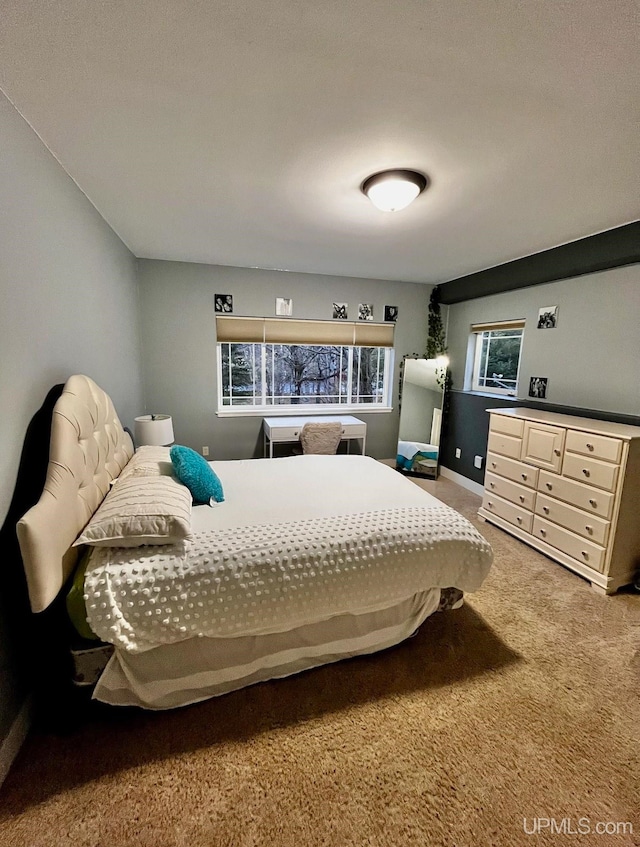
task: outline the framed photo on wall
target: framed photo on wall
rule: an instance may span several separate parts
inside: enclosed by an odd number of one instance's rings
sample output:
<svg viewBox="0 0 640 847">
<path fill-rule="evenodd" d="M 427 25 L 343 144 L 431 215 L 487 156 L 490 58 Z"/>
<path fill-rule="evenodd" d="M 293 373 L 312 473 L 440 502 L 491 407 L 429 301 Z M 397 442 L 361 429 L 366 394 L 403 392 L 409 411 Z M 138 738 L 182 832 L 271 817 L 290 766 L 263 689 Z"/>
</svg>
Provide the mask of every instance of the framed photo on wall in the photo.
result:
<svg viewBox="0 0 640 847">
<path fill-rule="evenodd" d="M 539 399 L 545 399 L 547 394 L 548 382 L 548 377 L 530 377 L 529 396 Z"/>
<path fill-rule="evenodd" d="M 229 294 L 219 294 L 215 293 L 215 313 L 233 313 L 233 297 Z"/>
<path fill-rule="evenodd" d="M 276 299 L 275 312 L 276 316 L 292 316 L 293 304 L 292 298 L 287 298 L 277 297 Z"/>
<path fill-rule="evenodd" d="M 538 316 L 537 328 L 540 329 L 555 328 L 557 325 L 558 305 L 555 306 L 543 307 L 539 309 Z"/>
</svg>

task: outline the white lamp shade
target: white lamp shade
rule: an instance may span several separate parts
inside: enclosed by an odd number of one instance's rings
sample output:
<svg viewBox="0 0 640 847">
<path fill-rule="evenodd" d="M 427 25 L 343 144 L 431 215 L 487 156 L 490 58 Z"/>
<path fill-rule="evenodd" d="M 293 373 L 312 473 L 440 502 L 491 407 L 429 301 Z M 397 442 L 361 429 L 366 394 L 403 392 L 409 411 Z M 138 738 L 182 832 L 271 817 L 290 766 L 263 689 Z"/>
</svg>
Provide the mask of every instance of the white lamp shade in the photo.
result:
<svg viewBox="0 0 640 847">
<path fill-rule="evenodd" d="M 163 446 L 167 446 L 173 443 L 174 439 L 172 420 L 171 416 L 167 415 L 146 415 L 135 418 L 135 440 L 137 446 L 148 445 Z"/>
<path fill-rule="evenodd" d="M 425 174 L 416 171 L 404 169 L 394 169 L 380 172 L 372 175 L 365 180 L 361 187 L 362 191 L 379 210 L 386 211 L 397 211 L 405 208 L 418 197 L 421 192 L 427 187 L 429 181 Z"/>
<path fill-rule="evenodd" d="M 383 211 L 397 211 L 405 208 L 417 197 L 420 192 L 419 187 L 415 183 L 397 178 L 391 178 L 370 187 L 367 192 L 370 200 L 377 208 Z"/>
</svg>

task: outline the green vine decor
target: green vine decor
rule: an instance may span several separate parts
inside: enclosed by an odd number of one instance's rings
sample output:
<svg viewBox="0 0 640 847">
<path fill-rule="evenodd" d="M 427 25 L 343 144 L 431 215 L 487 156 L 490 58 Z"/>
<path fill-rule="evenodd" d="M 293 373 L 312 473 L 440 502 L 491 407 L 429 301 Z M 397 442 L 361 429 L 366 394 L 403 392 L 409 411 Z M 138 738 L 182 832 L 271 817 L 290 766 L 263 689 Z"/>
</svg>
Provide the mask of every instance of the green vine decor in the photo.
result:
<svg viewBox="0 0 640 847">
<path fill-rule="evenodd" d="M 446 354 L 445 337 L 440 307 L 440 293 L 439 286 L 435 286 L 431 292 L 428 310 L 428 336 L 425 356 L 429 359 L 434 359 Z"/>
<path fill-rule="evenodd" d="M 445 333 L 441 314 L 440 299 L 440 288 L 436 285 L 432 290 L 430 297 L 428 313 L 428 336 L 425 355 L 427 359 L 436 359 L 446 356 L 447 350 L 445 343 Z M 436 368 L 436 383 L 446 390 L 450 385 L 450 375 L 446 365 Z"/>
</svg>

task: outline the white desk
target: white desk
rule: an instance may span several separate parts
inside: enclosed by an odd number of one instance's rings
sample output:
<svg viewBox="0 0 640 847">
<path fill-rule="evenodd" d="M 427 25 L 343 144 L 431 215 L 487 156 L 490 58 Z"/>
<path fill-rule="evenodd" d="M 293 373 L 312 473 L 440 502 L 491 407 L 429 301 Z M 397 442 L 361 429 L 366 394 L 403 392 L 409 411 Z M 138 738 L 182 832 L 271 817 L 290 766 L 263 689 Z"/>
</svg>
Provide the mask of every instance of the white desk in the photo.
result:
<svg viewBox="0 0 640 847">
<path fill-rule="evenodd" d="M 306 422 L 340 422 L 342 426 L 342 440 L 362 439 L 362 454 L 365 455 L 366 432 L 367 424 L 352 415 L 305 415 L 303 416 L 281 416 L 267 417 L 263 420 L 264 455 L 267 456 L 267 441 L 269 446 L 269 458 L 273 458 L 273 443 L 294 442 L 299 440 L 300 431 Z"/>
</svg>

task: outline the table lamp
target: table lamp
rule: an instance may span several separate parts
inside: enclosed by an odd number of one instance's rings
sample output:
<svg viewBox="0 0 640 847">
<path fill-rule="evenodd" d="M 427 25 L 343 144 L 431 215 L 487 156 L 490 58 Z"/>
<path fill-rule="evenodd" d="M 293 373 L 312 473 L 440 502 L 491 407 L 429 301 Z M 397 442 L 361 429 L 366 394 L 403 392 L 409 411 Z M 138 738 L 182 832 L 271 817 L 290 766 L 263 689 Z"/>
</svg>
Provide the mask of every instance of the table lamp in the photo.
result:
<svg viewBox="0 0 640 847">
<path fill-rule="evenodd" d="M 148 445 L 161 446 L 167 446 L 173 443 L 174 439 L 172 420 L 170 415 L 157 414 L 153 415 L 146 415 L 135 418 L 135 438 L 136 446 Z"/>
</svg>

